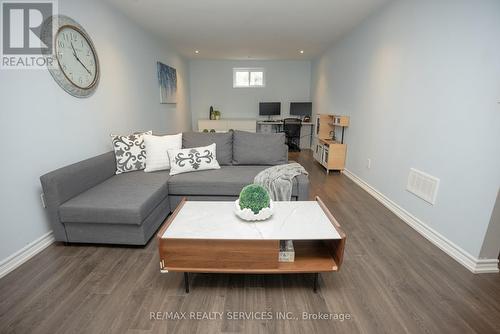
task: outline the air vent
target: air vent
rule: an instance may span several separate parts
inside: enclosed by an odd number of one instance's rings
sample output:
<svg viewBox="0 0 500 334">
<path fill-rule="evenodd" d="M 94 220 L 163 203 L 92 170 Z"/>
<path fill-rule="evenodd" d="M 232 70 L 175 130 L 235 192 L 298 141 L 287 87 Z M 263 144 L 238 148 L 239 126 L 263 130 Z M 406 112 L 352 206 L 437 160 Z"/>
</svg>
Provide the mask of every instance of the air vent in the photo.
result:
<svg viewBox="0 0 500 334">
<path fill-rule="evenodd" d="M 411 167 L 408 179 L 407 187 L 406 189 L 418 197 L 434 205 L 435 203 L 440 181 L 439 179 L 435 177 L 415 169 Z"/>
</svg>

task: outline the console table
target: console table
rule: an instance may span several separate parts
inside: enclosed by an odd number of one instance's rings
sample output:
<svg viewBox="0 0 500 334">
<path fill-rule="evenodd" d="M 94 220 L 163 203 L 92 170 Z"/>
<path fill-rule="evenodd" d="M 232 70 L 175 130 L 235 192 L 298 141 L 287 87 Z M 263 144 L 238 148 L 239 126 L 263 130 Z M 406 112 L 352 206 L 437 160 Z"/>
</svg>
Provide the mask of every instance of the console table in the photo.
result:
<svg viewBox="0 0 500 334">
<path fill-rule="evenodd" d="M 238 130 L 252 132 L 256 132 L 256 120 L 252 119 L 223 119 L 217 120 L 200 119 L 198 122 L 198 131 L 202 131 L 206 130 L 209 131 L 214 130 L 217 132 L 226 132 L 230 130 Z"/>
</svg>

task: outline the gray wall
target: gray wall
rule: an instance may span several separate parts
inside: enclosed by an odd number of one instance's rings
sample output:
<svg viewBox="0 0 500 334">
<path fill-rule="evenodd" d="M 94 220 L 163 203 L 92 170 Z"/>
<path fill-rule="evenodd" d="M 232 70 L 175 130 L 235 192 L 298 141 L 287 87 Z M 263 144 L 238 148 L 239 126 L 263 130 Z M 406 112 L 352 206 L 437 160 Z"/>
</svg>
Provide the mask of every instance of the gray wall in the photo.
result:
<svg viewBox="0 0 500 334">
<path fill-rule="evenodd" d="M 189 64 L 190 80 L 190 97 L 192 113 L 193 127 L 197 129 L 197 119 L 208 119 L 210 105 L 220 109 L 223 118 L 258 118 L 258 108 L 259 102 L 269 101 L 276 102 L 282 102 L 281 111 L 283 116 L 289 115 L 289 103 L 295 101 L 310 101 L 311 61 L 240 61 L 218 60 L 191 60 Z M 266 69 L 266 86 L 262 88 L 233 88 L 233 71 L 234 67 L 262 67 Z"/>
<path fill-rule="evenodd" d="M 482 258 L 494 259 L 499 257 L 500 249 L 500 191 L 497 196 L 494 208 L 491 217 L 484 242 L 481 249 L 480 256 Z"/>
<path fill-rule="evenodd" d="M 101 80 L 95 95 L 86 99 L 78 99 L 69 95 L 58 86 L 46 70 L 0 71 L 0 119 L 3 150 L 0 168 L 1 181 L 0 194 L 1 203 L 0 252 L 0 261 L 51 230 L 40 203 L 40 190 L 39 176 L 56 168 L 111 150 L 109 133 L 127 134 L 132 131 L 152 129 L 157 132 L 175 132 L 191 128 L 191 118 L 189 113 L 187 64 L 182 58 L 139 28 L 135 24 L 112 8 L 99 2 L 59 0 L 59 13 L 68 15 L 80 23 L 89 32 L 96 46 L 102 70 Z M 178 69 L 178 101 L 176 105 L 159 105 L 159 90 L 156 77 L 156 63 L 157 59 Z"/>
<path fill-rule="evenodd" d="M 448 1 L 395 1 L 385 6 L 337 43 L 312 65 L 312 97 L 315 111 L 351 115 L 351 125 L 345 132 L 348 149 L 347 168 L 385 195 L 473 256 L 478 258 L 500 184 L 500 66 L 500 1 Z M 435 207 L 430 205 L 405 191 L 409 167 L 414 167 L 442 179 Z M 366 168 L 367 158 L 372 160 L 371 169 Z"/>
</svg>

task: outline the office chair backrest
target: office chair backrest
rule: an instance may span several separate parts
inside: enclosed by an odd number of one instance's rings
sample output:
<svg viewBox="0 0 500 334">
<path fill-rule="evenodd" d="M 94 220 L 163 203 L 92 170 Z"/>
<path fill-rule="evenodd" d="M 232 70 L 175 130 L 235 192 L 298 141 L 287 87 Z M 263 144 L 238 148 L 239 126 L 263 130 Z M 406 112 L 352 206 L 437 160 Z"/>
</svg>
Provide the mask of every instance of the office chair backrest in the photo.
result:
<svg viewBox="0 0 500 334">
<path fill-rule="evenodd" d="M 293 118 L 287 118 L 283 120 L 283 130 L 288 137 L 300 137 L 301 123 L 302 123 L 301 119 Z"/>
</svg>

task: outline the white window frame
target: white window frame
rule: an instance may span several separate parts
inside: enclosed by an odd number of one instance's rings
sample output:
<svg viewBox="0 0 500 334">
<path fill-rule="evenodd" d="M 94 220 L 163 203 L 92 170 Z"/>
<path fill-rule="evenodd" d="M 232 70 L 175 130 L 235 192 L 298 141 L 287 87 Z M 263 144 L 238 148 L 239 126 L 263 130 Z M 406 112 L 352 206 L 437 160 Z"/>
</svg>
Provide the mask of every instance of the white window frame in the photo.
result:
<svg viewBox="0 0 500 334">
<path fill-rule="evenodd" d="M 266 86 L 266 77 L 265 68 L 233 68 L 233 88 L 262 88 Z M 238 72 L 242 72 L 244 71 L 249 72 L 249 82 L 248 86 L 241 86 L 236 84 L 236 73 Z M 262 85 L 251 85 L 250 78 L 250 73 L 252 72 L 262 72 L 263 77 L 263 81 Z"/>
</svg>

